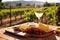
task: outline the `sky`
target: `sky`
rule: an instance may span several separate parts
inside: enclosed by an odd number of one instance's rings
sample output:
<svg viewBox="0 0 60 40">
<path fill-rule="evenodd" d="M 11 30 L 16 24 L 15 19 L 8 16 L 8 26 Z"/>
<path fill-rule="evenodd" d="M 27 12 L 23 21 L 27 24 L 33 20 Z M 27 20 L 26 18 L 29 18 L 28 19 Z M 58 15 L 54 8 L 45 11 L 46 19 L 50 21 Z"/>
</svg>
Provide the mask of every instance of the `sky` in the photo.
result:
<svg viewBox="0 0 60 40">
<path fill-rule="evenodd" d="M 23 0 L 26 1 L 35 1 L 46 2 L 46 1 L 51 3 L 55 2 L 53 3 L 60 2 L 60 0 Z M 22 0 L 2 0 L 2 2 L 14 1 L 24 1 Z"/>
</svg>

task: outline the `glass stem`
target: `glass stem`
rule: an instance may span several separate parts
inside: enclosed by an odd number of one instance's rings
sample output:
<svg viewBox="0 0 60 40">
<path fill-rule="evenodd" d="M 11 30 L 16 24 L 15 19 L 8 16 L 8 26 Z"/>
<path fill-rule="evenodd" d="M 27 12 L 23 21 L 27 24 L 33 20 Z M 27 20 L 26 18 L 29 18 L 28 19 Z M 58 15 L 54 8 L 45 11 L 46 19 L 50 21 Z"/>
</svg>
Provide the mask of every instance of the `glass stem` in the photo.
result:
<svg viewBox="0 0 60 40">
<path fill-rule="evenodd" d="M 40 16 L 38 19 L 38 23 L 40 23 Z"/>
</svg>

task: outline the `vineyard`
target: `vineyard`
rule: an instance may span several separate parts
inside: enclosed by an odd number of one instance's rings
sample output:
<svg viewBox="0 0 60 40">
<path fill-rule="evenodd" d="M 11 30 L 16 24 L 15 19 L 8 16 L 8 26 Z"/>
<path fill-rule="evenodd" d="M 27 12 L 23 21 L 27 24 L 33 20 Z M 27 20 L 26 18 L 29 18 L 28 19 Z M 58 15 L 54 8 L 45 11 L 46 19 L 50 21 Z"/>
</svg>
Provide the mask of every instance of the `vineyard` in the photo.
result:
<svg viewBox="0 0 60 40">
<path fill-rule="evenodd" d="M 24 22 L 25 21 L 35 21 L 36 18 L 37 20 L 37 18 L 34 13 L 34 8 L 19 8 L 17 9 L 10 9 L 12 10 L 8 9 L 2 9 L 0 12 L 0 25 L 3 25 L 4 21 L 3 23 L 3 20 L 8 19 L 9 19 L 7 22 L 8 23 L 12 20 L 13 20 L 12 23 L 13 21 L 15 22 L 21 19 L 22 17 L 22 21 L 24 17 Z M 46 20 L 48 20 L 46 24 L 53 25 L 58 25 L 56 24 L 59 20 L 58 19 L 58 15 L 57 15 L 59 12 L 58 13 L 59 9 L 58 11 L 59 6 L 51 6 L 49 7 L 44 7 L 43 13 L 45 13 L 47 18 L 49 18 Z M 39 10 L 37 11 L 40 11 L 41 13 L 40 8 L 35 8 Z M 25 16 L 23 17 L 22 16 L 23 14 Z M 14 18 L 12 18 L 12 17 L 13 17 Z M 9 20 L 10 20 L 10 21 L 9 22 Z M 16 21 L 14 21 L 14 20 L 15 20 Z M 44 21 L 44 20 L 43 19 L 43 21 Z M 5 22 L 5 23 L 6 23 L 6 22 Z"/>
<path fill-rule="evenodd" d="M 60 39 L 60 1 L 58 0 L 59 1 L 55 0 L 56 1 L 52 0 L 51 1 L 47 0 L 42 1 L 40 0 L 0 0 L 0 40 L 11 40 L 9 39 L 14 40 L 21 40 L 28 39 L 26 40 L 31 39 L 29 40 L 33 39 L 31 40 L 38 40 L 36 39 L 41 40 L 46 39 L 47 40 L 51 40 L 55 39 L 56 40 L 60 40 L 59 37 Z M 30 38 L 25 38 L 28 37 Z"/>
</svg>

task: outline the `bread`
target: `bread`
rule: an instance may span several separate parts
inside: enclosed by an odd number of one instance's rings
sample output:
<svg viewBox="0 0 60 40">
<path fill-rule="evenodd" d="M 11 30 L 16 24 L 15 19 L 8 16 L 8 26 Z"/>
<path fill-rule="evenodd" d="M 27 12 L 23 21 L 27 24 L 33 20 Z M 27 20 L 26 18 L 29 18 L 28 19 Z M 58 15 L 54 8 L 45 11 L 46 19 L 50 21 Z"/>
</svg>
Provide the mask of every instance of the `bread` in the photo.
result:
<svg viewBox="0 0 60 40">
<path fill-rule="evenodd" d="M 60 33 L 60 28 L 56 28 L 55 32 L 58 33 Z"/>
<path fill-rule="evenodd" d="M 53 31 L 49 31 L 51 32 L 47 32 L 46 34 L 38 35 L 32 34 L 32 37 L 45 37 L 49 36 L 53 34 Z"/>
<path fill-rule="evenodd" d="M 30 26 L 27 25 L 22 25 L 18 27 L 19 29 L 23 31 L 24 30 Z"/>
</svg>

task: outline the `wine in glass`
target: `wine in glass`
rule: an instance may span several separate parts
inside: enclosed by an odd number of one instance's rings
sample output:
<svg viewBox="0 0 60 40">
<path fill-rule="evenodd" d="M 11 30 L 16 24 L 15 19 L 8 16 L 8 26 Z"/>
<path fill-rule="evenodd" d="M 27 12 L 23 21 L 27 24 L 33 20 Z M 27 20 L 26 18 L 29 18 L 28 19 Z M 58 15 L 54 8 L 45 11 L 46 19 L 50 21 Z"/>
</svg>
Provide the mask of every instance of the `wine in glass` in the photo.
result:
<svg viewBox="0 0 60 40">
<path fill-rule="evenodd" d="M 39 21 L 40 23 L 40 18 L 42 17 L 44 8 L 43 5 L 45 4 L 41 3 L 40 5 L 40 8 L 38 8 L 40 9 L 36 8 L 37 4 L 36 2 L 35 7 L 35 14 Z"/>
<path fill-rule="evenodd" d="M 35 14 L 39 21 L 40 21 L 41 16 L 42 18 L 43 13 L 39 13 L 35 12 Z"/>
</svg>

